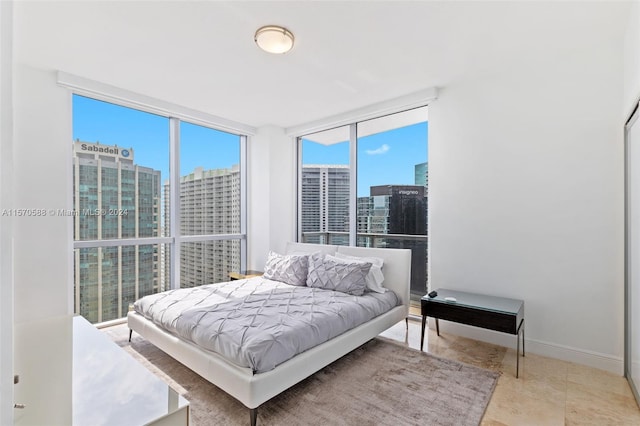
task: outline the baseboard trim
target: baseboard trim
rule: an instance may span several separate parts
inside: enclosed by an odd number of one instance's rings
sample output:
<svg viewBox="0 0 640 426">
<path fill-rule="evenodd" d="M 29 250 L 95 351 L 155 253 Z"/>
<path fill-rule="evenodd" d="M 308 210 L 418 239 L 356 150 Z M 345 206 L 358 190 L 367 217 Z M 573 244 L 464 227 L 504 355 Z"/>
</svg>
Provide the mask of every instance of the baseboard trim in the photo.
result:
<svg viewBox="0 0 640 426">
<path fill-rule="evenodd" d="M 531 353 L 560 360 L 572 362 L 607 371 L 622 376 L 624 375 L 624 362 L 622 358 L 587 350 L 572 347 L 528 338 L 525 332 L 525 345 L 526 353 Z M 517 340 L 515 335 L 507 334 L 451 322 L 440 320 L 440 334 L 449 333 L 514 349 L 515 350 Z M 435 330 L 435 321 L 429 317 L 429 327 Z"/>
</svg>

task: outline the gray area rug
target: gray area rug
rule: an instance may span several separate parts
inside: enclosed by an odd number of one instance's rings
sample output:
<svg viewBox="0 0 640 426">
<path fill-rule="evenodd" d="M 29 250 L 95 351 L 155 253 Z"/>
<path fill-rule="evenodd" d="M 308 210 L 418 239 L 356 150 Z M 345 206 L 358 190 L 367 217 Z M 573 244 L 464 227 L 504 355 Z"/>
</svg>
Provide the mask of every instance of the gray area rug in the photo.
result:
<svg viewBox="0 0 640 426">
<path fill-rule="evenodd" d="M 432 356 L 388 339 L 377 337 L 262 405 L 258 410 L 258 425 L 456 425 L 479 425 L 500 374 L 473 366 Z M 126 324 L 104 330 L 115 342 L 185 397 L 190 403 L 191 426 L 249 425 L 249 410 L 236 400 L 134 333 L 133 340 L 129 344 Z"/>
</svg>

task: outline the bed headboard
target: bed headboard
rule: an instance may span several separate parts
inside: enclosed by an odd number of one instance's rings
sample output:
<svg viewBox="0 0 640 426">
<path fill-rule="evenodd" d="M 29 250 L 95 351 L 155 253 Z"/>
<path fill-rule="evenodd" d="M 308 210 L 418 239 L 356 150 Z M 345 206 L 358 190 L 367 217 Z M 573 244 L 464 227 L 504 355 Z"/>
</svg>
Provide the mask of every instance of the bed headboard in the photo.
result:
<svg viewBox="0 0 640 426">
<path fill-rule="evenodd" d="M 302 243 L 288 242 L 286 246 L 286 254 L 297 253 L 307 253 L 320 252 L 332 254 L 338 252 L 348 255 L 355 256 L 368 256 L 379 257 L 384 259 L 383 271 L 385 278 L 383 285 L 386 288 L 394 291 L 400 299 L 402 304 L 408 307 L 410 302 L 411 251 L 410 249 L 374 248 L 329 245 Z"/>
</svg>

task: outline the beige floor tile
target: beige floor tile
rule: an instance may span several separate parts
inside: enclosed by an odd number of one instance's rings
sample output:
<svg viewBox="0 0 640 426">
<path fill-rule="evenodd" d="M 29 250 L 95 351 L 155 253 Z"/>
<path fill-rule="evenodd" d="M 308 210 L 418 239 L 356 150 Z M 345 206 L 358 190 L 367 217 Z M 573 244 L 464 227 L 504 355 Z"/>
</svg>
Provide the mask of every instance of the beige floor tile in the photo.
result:
<svg viewBox="0 0 640 426">
<path fill-rule="evenodd" d="M 559 388 L 557 384 L 551 385 L 544 380 L 528 379 L 524 377 L 516 378 L 511 375 L 503 374 L 500 378 L 484 417 L 489 424 L 524 425 L 563 425 L 565 417 L 565 392 Z"/>
<path fill-rule="evenodd" d="M 567 382 L 566 425 L 640 425 L 640 411 L 633 396 L 625 396 L 615 392 L 610 392 L 606 389 L 610 387 L 608 382 L 599 381 L 600 384 L 582 384 Z"/>
<path fill-rule="evenodd" d="M 567 362 L 544 357 L 533 354 L 528 354 L 525 356 L 520 355 L 519 362 L 519 378 L 522 378 L 526 383 L 533 382 L 537 384 L 543 383 L 555 389 L 565 392 L 569 365 Z M 512 349 L 508 349 L 504 357 L 501 371 L 506 375 L 511 377 L 515 377 L 516 371 L 516 352 Z"/>
<path fill-rule="evenodd" d="M 604 371 L 530 353 L 520 357 L 520 378 L 516 379 L 516 352 L 514 348 L 506 348 L 449 334 L 437 336 L 434 330 L 426 329 L 424 350 L 435 355 L 498 371 L 502 373 L 481 424 L 485 426 L 572 425 L 640 425 L 640 412 L 625 378 Z M 404 321 L 382 334 L 400 341 L 415 349 L 420 347 L 421 321 L 410 321 L 408 333 Z"/>
<path fill-rule="evenodd" d="M 613 393 L 627 397 L 633 397 L 631 389 L 627 381 L 624 377 L 605 371 L 589 367 L 576 364 L 569 364 L 567 380 L 572 383 L 581 384 L 590 387 L 596 387 L 608 393 Z"/>
</svg>

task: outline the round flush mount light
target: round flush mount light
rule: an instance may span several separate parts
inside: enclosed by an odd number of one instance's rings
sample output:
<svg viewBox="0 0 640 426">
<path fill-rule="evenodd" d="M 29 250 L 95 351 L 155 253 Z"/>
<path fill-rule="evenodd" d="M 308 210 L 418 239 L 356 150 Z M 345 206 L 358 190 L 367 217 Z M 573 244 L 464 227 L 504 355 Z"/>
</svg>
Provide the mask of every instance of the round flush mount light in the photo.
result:
<svg viewBox="0 0 640 426">
<path fill-rule="evenodd" d="M 279 54 L 285 53 L 291 50 L 294 44 L 294 36 L 290 31 L 283 27 L 273 25 L 270 25 L 259 28 L 256 32 L 254 38 L 257 45 L 263 50 L 270 53 Z"/>
</svg>

